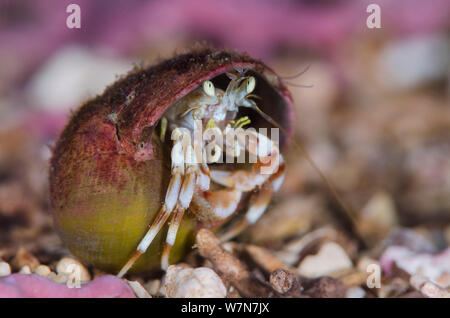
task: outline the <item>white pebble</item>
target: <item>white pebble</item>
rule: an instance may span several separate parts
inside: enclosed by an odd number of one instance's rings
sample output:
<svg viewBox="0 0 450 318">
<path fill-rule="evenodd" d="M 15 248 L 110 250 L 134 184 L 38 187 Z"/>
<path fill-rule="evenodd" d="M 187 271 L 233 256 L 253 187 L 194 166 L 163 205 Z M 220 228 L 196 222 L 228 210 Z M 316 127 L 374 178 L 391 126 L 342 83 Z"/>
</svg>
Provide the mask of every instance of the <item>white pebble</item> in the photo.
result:
<svg viewBox="0 0 450 318">
<path fill-rule="evenodd" d="M 431 282 L 426 282 L 422 287 L 420 290 L 422 294 L 430 298 L 450 298 L 450 292 L 447 290 L 436 285 Z"/>
<path fill-rule="evenodd" d="M 165 288 L 168 298 L 225 298 L 227 293 L 225 287 L 219 276 L 210 268 L 202 267 L 194 269 L 181 266 L 171 265 L 166 272 L 165 284 Z"/>
<path fill-rule="evenodd" d="M 61 275 L 67 275 L 76 280 L 82 282 L 87 282 L 91 280 L 90 274 L 89 273 L 87 269 L 78 261 L 74 259 L 67 257 L 65 257 L 59 261 L 56 267 L 56 272 Z"/>
<path fill-rule="evenodd" d="M 445 35 L 437 34 L 433 36 L 422 36 L 410 37 L 402 41 L 397 41 L 386 46 L 379 55 L 378 66 L 377 68 L 378 72 L 377 76 L 381 84 L 384 84 L 389 90 L 402 89 L 409 89 L 434 80 L 445 77 L 448 69 L 449 57 L 448 53 L 449 49 L 448 41 Z"/>
<path fill-rule="evenodd" d="M 115 76 L 128 70 L 130 66 L 127 60 L 115 58 L 105 58 L 95 54 L 85 48 L 78 46 L 67 46 L 54 54 L 33 76 L 30 82 L 28 93 L 30 97 L 35 101 L 35 106 L 49 111 L 57 109 L 61 109 L 61 105 L 74 106 L 81 103 L 85 99 L 99 91 L 103 90 L 105 86 L 114 80 Z M 68 77 L 64 74 L 72 74 Z M 74 93 L 74 87 L 77 87 Z"/>
<path fill-rule="evenodd" d="M 31 274 L 31 270 L 29 266 L 27 265 L 24 266 L 20 269 L 19 274 Z"/>
<path fill-rule="evenodd" d="M 343 248 L 338 244 L 333 242 L 329 242 L 324 244 L 316 255 L 310 255 L 306 257 L 301 263 L 298 268 L 298 274 L 310 278 L 315 278 L 328 275 L 334 272 L 352 268 L 353 266 L 351 259 L 348 256 Z"/>
<path fill-rule="evenodd" d="M 346 294 L 346 298 L 364 298 L 366 293 L 364 289 L 358 286 L 354 286 L 356 287 L 351 287 L 347 289 Z"/>
<path fill-rule="evenodd" d="M 67 283 L 69 279 L 68 275 L 64 274 L 57 274 L 53 272 L 52 272 L 48 274 L 47 278 L 53 281 L 58 283 L 65 284 Z"/>
<path fill-rule="evenodd" d="M 138 298 L 152 298 L 152 297 L 144 287 L 137 281 L 127 281 L 128 284 L 131 288 L 135 294 Z"/>
<path fill-rule="evenodd" d="M 11 269 L 10 265 L 6 262 L 2 261 L 1 263 L 0 261 L 0 277 L 6 276 L 11 274 Z"/>
<path fill-rule="evenodd" d="M 44 265 L 39 265 L 34 271 L 34 273 L 40 276 L 46 277 L 51 273 L 51 269 L 48 266 Z"/>
</svg>

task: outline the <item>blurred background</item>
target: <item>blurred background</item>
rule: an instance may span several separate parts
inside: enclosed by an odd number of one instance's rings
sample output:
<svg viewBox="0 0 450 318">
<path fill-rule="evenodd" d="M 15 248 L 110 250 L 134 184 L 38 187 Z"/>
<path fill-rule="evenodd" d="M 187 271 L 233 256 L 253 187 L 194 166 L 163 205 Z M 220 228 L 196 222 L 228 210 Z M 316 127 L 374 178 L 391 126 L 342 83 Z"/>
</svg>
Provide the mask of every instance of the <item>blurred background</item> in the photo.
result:
<svg viewBox="0 0 450 318">
<path fill-rule="evenodd" d="M 304 74 L 289 80 L 296 107 L 296 139 L 303 143 L 317 164 L 333 182 L 344 199 L 354 207 L 357 226 L 370 247 L 375 247 L 395 229 L 408 228 L 424 235 L 436 252 L 448 246 L 450 239 L 450 39 L 450 2 L 446 0 L 228 0 L 164 1 L 48 0 L 42 1 L 0 0 L 0 258 L 12 258 L 20 246 L 39 256 L 43 263 L 51 261 L 53 256 L 67 253 L 54 233 L 49 209 L 47 178 L 52 145 L 74 109 L 87 99 L 101 93 L 106 86 L 137 64 L 167 58 L 199 42 L 245 51 L 263 60 L 281 76 L 290 77 L 310 66 Z M 263 219 L 245 235 L 253 242 L 277 246 L 276 240 L 299 236 L 336 221 L 335 208 L 323 182 L 293 147 L 286 155 L 289 171 L 284 185 Z M 72 2 L 81 7 L 81 29 L 66 28 L 66 8 Z M 368 29 L 366 6 L 376 2 L 381 8 L 381 29 Z M 309 89 L 298 85 L 313 85 Z"/>
</svg>

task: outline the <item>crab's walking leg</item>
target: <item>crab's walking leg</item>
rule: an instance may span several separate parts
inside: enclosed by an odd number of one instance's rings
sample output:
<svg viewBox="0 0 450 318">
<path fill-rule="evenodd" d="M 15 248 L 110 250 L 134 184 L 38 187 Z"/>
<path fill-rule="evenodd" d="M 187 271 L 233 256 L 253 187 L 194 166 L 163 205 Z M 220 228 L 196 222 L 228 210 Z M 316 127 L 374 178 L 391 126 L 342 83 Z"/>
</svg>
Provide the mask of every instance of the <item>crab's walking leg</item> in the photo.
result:
<svg viewBox="0 0 450 318">
<path fill-rule="evenodd" d="M 197 189 L 201 192 L 209 190 L 210 184 L 210 172 L 206 162 L 206 154 L 203 150 L 199 153 L 195 153 L 191 146 L 186 154 L 186 158 L 191 158 L 191 160 L 197 158 L 197 162 L 190 162 L 186 159 L 187 167 L 186 177 L 182 185 L 178 203 L 175 209 L 175 213 L 172 218 L 168 231 L 166 239 L 166 243 L 161 260 L 161 268 L 165 270 L 169 264 L 169 258 L 171 249 L 175 242 L 177 233 L 186 209 L 189 207 L 194 195 L 195 190 Z"/>
<path fill-rule="evenodd" d="M 200 221 L 213 227 L 220 224 L 235 212 L 242 197 L 242 192 L 234 189 L 223 189 L 225 190 L 207 191 L 199 192 L 195 193 L 191 207 L 192 212 L 198 215 Z"/>
<path fill-rule="evenodd" d="M 167 119 L 168 118 L 162 117 L 161 122 L 160 140 L 162 142 L 164 142 L 167 129 L 168 122 Z"/>
<path fill-rule="evenodd" d="M 185 212 L 186 208 L 177 205 L 175 212 L 172 217 L 170 223 L 166 239 L 166 243 L 163 252 L 161 260 L 161 269 L 167 270 L 169 264 L 169 260 L 170 252 L 175 242 L 176 236 L 183 217 Z"/>
<path fill-rule="evenodd" d="M 284 163 L 281 163 L 278 170 L 275 174 L 271 176 L 267 182 L 261 186 L 261 189 L 257 192 L 252 201 L 248 210 L 243 218 L 235 225 L 220 237 L 221 241 L 224 242 L 229 240 L 240 234 L 243 231 L 249 226 L 255 223 L 264 213 L 273 196 L 273 193 L 277 192 L 281 186 L 285 176 L 285 167 Z"/>
<path fill-rule="evenodd" d="M 116 276 L 121 277 L 125 275 L 135 262 L 146 250 L 165 223 L 173 210 L 177 202 L 182 182 L 184 171 L 184 155 L 182 143 L 182 138 L 177 138 L 174 143 L 171 153 L 172 164 L 171 171 L 172 176 L 169 183 L 164 203 L 146 234 L 139 244 L 136 251 L 125 265 Z"/>
<path fill-rule="evenodd" d="M 240 233 L 247 227 L 257 221 L 265 211 L 274 193 L 281 187 L 285 174 L 285 164 L 277 146 L 274 142 L 265 136 L 254 132 L 250 132 L 252 138 L 249 139 L 249 144 L 245 143 L 245 134 L 238 135 L 238 140 L 240 141 L 241 147 L 245 147 L 249 153 L 256 154 L 259 158 L 257 163 L 252 167 L 252 171 L 241 170 L 235 171 L 211 171 L 211 177 L 215 182 L 225 186 L 243 191 L 251 191 L 258 186 L 260 189 L 254 197 L 244 218 L 220 238 L 223 242 L 234 237 Z M 275 165 L 269 169 L 263 162 L 274 161 Z"/>
<path fill-rule="evenodd" d="M 182 184 L 177 204 L 173 215 L 169 227 L 166 238 L 166 244 L 163 253 L 161 261 L 161 268 L 165 270 L 168 266 L 170 251 L 175 242 L 177 233 L 183 217 L 185 211 L 189 206 L 192 200 L 194 192 L 196 182 L 197 174 L 196 164 L 194 161 L 194 151 L 192 146 L 188 145 L 186 149 L 185 155 L 186 167 L 186 175 Z"/>
</svg>

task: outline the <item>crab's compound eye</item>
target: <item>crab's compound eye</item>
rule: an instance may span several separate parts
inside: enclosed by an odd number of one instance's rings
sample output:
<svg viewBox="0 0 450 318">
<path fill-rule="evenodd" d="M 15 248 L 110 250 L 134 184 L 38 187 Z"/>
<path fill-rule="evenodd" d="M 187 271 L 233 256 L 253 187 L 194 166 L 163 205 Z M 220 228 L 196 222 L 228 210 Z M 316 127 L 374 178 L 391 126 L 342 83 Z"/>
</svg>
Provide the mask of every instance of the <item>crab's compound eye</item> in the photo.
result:
<svg viewBox="0 0 450 318">
<path fill-rule="evenodd" d="M 210 81 L 208 80 L 203 83 L 203 89 L 205 93 L 209 96 L 215 96 L 215 91 L 214 84 Z"/>
<path fill-rule="evenodd" d="M 254 90 L 256 85 L 256 81 L 254 77 L 252 76 L 247 79 L 247 85 L 246 89 L 248 95 L 249 94 Z"/>
</svg>

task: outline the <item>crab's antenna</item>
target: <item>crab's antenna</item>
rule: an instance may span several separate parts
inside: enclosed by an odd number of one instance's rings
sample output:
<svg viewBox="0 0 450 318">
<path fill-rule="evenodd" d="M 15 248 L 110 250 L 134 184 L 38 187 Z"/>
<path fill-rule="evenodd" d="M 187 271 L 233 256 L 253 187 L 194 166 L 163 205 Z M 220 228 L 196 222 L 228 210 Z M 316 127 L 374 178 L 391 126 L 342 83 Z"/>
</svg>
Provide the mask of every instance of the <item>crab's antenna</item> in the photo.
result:
<svg viewBox="0 0 450 318">
<path fill-rule="evenodd" d="M 304 147 L 294 139 L 292 135 L 272 118 L 261 110 L 256 104 L 252 104 L 251 108 L 257 112 L 267 121 L 282 131 L 283 134 L 290 139 L 301 152 L 302 154 L 308 162 L 319 175 L 331 193 L 333 197 L 344 212 L 343 216 L 347 220 L 345 220 L 351 227 L 352 234 L 354 235 L 361 245 L 363 247 L 367 245 L 357 229 L 353 211 L 342 199 L 337 192 L 336 188 L 329 179 L 315 163 Z"/>
<path fill-rule="evenodd" d="M 301 76 L 302 75 L 308 71 L 311 65 L 309 63 L 303 70 L 296 74 L 291 76 L 287 76 L 281 77 L 280 78 L 284 80 L 294 79 Z"/>
<path fill-rule="evenodd" d="M 292 80 L 297 78 L 301 76 L 308 71 L 311 65 L 312 64 L 308 64 L 305 68 L 298 73 L 294 75 L 290 76 L 279 76 L 279 78 L 283 80 L 283 81 L 286 85 L 294 87 L 307 88 L 312 88 L 313 86 L 314 85 L 309 85 L 297 84 L 289 81 L 287 80 Z"/>
<path fill-rule="evenodd" d="M 195 106 L 191 107 L 181 114 L 180 117 L 184 117 L 185 116 L 190 112 L 197 109 L 199 109 L 203 106 Z"/>
<path fill-rule="evenodd" d="M 306 88 L 311 88 L 315 86 L 311 84 L 309 85 L 299 84 L 293 83 L 286 81 L 284 81 L 285 84 L 289 86 L 295 87 Z"/>
</svg>

